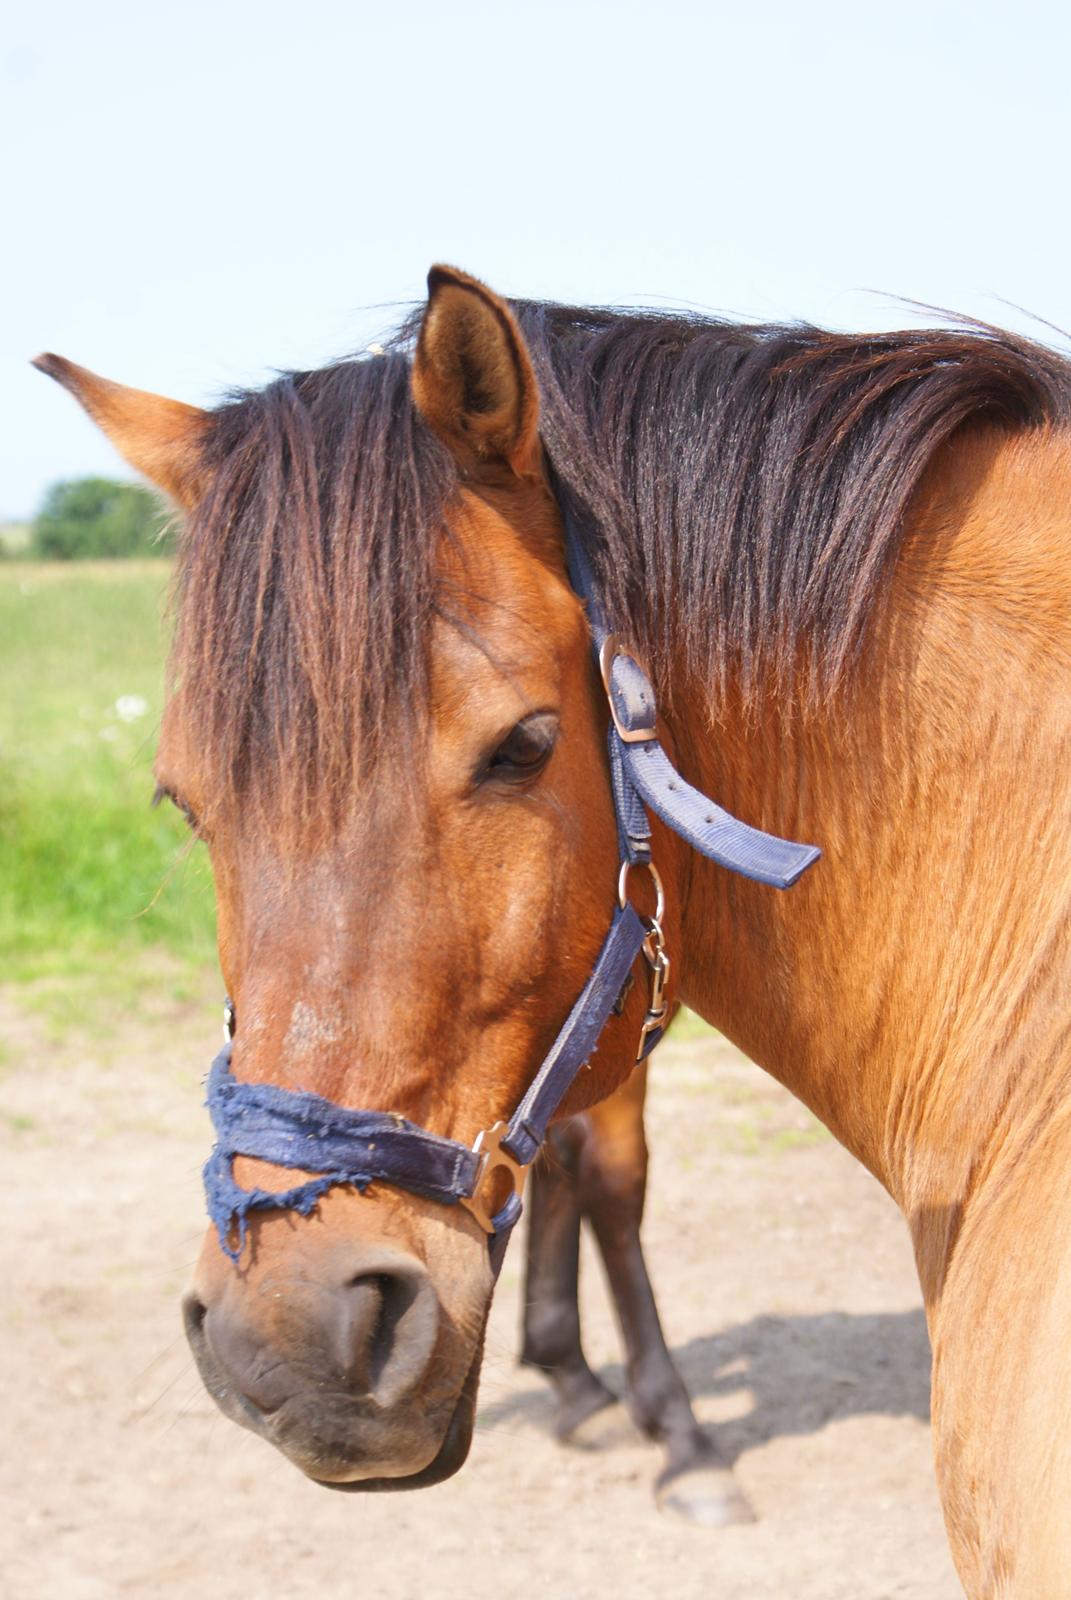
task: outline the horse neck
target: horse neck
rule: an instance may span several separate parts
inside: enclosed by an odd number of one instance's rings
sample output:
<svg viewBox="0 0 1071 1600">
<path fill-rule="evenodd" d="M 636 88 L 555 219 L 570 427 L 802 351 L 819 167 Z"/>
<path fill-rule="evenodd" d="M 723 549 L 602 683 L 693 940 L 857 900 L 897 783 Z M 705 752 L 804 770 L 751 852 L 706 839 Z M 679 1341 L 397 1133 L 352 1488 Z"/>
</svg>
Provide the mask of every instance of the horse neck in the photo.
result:
<svg viewBox="0 0 1071 1600">
<path fill-rule="evenodd" d="M 862 664 L 838 702 L 822 711 L 768 701 L 748 720 L 726 701 L 675 721 L 672 730 L 694 781 L 750 822 L 824 846 L 824 860 L 787 896 L 733 878 L 705 862 L 682 862 L 682 996 L 791 1088 L 888 1187 L 913 1220 L 918 1248 L 928 1226 L 938 1236 L 922 1281 L 935 1294 L 964 1206 L 985 1175 L 1038 1132 L 1070 1070 L 1064 1024 L 1068 991 L 1071 842 L 1066 794 L 1071 758 L 1071 626 L 1065 601 L 1071 477 L 1066 446 L 1046 436 L 1006 440 L 986 436 L 962 441 L 928 477 Z"/>
</svg>

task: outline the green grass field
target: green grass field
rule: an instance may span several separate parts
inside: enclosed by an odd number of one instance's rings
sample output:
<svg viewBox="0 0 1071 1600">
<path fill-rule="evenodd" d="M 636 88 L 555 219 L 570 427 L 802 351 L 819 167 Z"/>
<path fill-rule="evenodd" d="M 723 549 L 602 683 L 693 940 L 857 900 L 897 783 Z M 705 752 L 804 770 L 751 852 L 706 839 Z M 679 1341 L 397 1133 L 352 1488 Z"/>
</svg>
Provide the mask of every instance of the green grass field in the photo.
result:
<svg viewBox="0 0 1071 1600">
<path fill-rule="evenodd" d="M 62 979 L 69 1006 L 79 1007 L 114 987 L 150 953 L 167 952 L 172 984 L 213 960 L 214 935 L 210 871 L 203 847 L 189 847 L 185 827 L 169 806 L 152 810 L 152 758 L 163 698 L 168 563 L 154 560 L 49 564 L 6 562 L 0 565 L 0 895 L 0 956 L 5 980 L 48 995 Z"/>
</svg>

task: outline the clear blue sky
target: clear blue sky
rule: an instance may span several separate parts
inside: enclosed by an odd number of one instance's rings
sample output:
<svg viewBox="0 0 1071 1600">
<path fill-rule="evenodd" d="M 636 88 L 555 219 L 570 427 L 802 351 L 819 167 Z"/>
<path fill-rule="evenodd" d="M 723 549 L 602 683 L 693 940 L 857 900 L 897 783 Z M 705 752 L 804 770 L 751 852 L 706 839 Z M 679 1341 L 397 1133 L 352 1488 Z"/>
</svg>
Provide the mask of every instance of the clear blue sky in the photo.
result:
<svg viewBox="0 0 1071 1600">
<path fill-rule="evenodd" d="M 678 0 L 544 0 L 540 5 L 399 0 L 387 5 L 313 0 L 160 4 L 39 0 L 6 20 L 0 51 L 4 315 L 0 322 L 0 518 L 29 514 L 52 478 L 118 470 L 116 459 L 67 398 L 25 364 L 47 347 L 120 380 L 200 403 L 287 365 L 314 365 L 364 345 L 396 318 L 392 305 L 419 297 L 428 264 L 442 258 L 474 272 L 504 292 L 597 302 L 685 303 L 767 319 L 800 316 L 847 328 L 917 321 L 888 300 L 898 294 L 1026 326 L 1003 299 L 1071 328 L 1070 13 L 1066 3 L 810 3 L 683 4 Z"/>
</svg>

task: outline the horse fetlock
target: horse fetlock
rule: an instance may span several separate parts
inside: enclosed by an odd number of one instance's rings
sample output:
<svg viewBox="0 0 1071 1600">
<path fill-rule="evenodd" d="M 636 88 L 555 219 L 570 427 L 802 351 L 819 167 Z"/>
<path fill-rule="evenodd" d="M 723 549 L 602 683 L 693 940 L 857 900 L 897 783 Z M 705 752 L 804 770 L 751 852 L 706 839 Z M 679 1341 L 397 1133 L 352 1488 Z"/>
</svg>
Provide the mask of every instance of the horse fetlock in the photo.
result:
<svg viewBox="0 0 1071 1600">
<path fill-rule="evenodd" d="M 695 1418 L 687 1391 L 665 1348 L 654 1352 L 657 1362 L 629 1367 L 627 1373 L 627 1404 L 637 1427 L 649 1437 L 661 1441 L 681 1440 L 689 1452 L 702 1455 L 706 1439 Z"/>
<path fill-rule="evenodd" d="M 557 1409 L 554 1424 L 555 1435 L 561 1441 L 574 1442 L 579 1431 L 587 1420 L 607 1408 L 620 1406 L 619 1397 L 589 1367 L 581 1355 L 580 1363 L 568 1367 L 542 1368 L 556 1395 Z"/>
</svg>

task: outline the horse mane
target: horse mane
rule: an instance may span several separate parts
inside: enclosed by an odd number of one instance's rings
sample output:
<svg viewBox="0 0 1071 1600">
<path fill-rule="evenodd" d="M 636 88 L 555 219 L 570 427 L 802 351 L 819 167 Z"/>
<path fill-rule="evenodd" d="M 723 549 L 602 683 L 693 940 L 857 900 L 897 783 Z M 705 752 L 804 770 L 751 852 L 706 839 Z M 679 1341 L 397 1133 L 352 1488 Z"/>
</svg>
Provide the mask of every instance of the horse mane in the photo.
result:
<svg viewBox="0 0 1071 1600">
<path fill-rule="evenodd" d="M 557 489 L 582 519 L 608 614 L 665 685 L 671 658 L 712 686 L 734 681 L 748 694 L 772 680 L 786 688 L 805 645 L 815 686 L 834 690 L 847 674 L 898 549 L 910 498 L 939 447 L 972 419 L 1010 430 L 1065 423 L 1071 413 L 1071 364 L 1031 341 L 979 324 L 874 335 L 835 334 L 804 325 L 745 325 L 688 315 L 513 302 L 540 381 L 543 437 Z M 426 652 L 432 618 L 443 606 L 437 551 L 461 484 L 455 464 L 415 411 L 408 388 L 415 314 L 384 353 L 280 378 L 262 391 L 237 393 L 214 414 L 206 446 L 212 486 L 179 540 L 172 670 L 222 799 L 258 795 L 277 821 L 285 812 L 296 829 L 341 815 L 357 777 L 388 748 L 405 748 L 426 696 Z"/>
<path fill-rule="evenodd" d="M 179 541 L 174 593 L 176 624 L 169 676 L 194 724 L 214 787 L 208 806 L 258 799 L 264 820 L 295 835 L 337 822 L 355 789 L 358 763 L 370 768 L 390 738 L 398 750 L 407 749 L 413 715 L 425 702 L 426 643 L 438 601 L 438 548 L 459 483 L 454 461 L 418 416 L 410 398 L 408 355 L 393 351 L 308 372 L 285 373 L 262 391 L 236 392 L 213 416 L 205 447 L 210 490 L 186 522 Z"/>
<path fill-rule="evenodd" d="M 529 303 L 516 306 L 540 379 L 543 439 L 559 484 L 587 528 L 606 612 L 645 658 L 663 694 L 669 689 L 671 660 L 715 691 L 732 684 L 745 705 L 763 688 L 820 696 L 835 691 L 849 673 L 899 547 L 909 501 L 939 448 L 971 420 L 1010 430 L 1066 422 L 1071 416 L 1071 363 L 1044 346 L 977 322 L 872 335 L 834 333 L 805 325 L 747 325 L 673 313 L 601 310 Z M 804 657 L 810 670 L 805 684 L 797 672 Z"/>
</svg>

